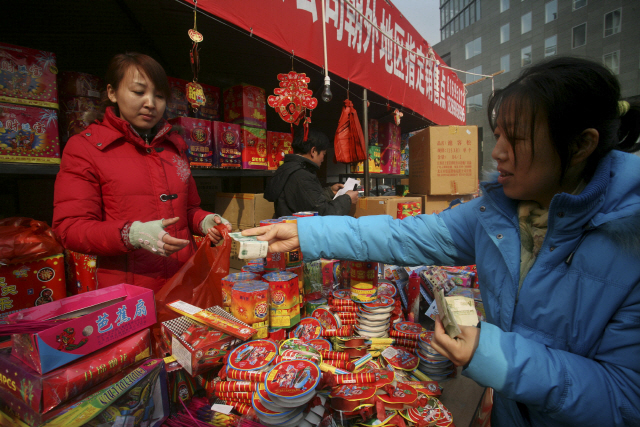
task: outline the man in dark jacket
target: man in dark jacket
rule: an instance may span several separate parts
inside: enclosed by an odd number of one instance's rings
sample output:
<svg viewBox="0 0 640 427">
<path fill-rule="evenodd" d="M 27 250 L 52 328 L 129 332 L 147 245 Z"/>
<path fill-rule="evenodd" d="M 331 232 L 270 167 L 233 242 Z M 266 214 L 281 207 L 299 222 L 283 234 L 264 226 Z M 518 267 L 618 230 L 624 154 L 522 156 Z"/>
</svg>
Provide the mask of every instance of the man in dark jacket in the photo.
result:
<svg viewBox="0 0 640 427">
<path fill-rule="evenodd" d="M 356 203 L 358 196 L 358 192 L 352 190 L 334 199 L 335 194 L 344 184 L 335 184 L 331 187 L 323 188 L 316 174 L 325 157 L 329 144 L 329 140 L 326 135 L 319 131 L 309 130 L 307 140 L 304 142 L 304 132 L 300 129 L 295 135 L 292 145 L 294 154 L 285 154 L 284 161 L 268 184 L 265 193 L 265 198 L 275 204 L 275 218 L 291 215 L 296 212 L 309 211 L 317 211 L 319 215 L 348 215 L 351 209 L 351 205 Z"/>
</svg>

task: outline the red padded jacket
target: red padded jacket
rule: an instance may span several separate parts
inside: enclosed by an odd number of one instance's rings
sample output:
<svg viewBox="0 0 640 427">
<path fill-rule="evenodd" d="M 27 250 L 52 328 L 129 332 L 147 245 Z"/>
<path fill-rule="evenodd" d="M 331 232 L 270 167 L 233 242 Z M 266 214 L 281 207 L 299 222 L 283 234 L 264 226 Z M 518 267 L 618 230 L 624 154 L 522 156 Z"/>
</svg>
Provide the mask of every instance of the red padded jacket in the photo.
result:
<svg viewBox="0 0 640 427">
<path fill-rule="evenodd" d="M 97 285 L 102 288 L 120 283 L 127 283 L 152 289 L 156 292 L 181 267 L 197 249 L 191 233 L 201 234 L 199 224 L 209 212 L 200 209 L 200 201 L 186 155 L 187 145 L 177 132 L 171 132 L 171 125 L 163 121 L 159 124 L 160 129 L 148 146 L 128 122 L 115 116 L 113 108 L 108 108 L 102 122 L 97 122 L 69 140 L 63 152 L 60 171 L 57 176 L 55 186 L 53 228 L 68 249 L 82 253 L 98 255 Z M 180 221 L 166 229 L 173 237 L 190 240 L 191 244 L 168 257 L 159 256 L 143 249 L 133 250 L 127 245 L 129 226 L 134 220 L 142 222 L 179 217 Z"/>
</svg>

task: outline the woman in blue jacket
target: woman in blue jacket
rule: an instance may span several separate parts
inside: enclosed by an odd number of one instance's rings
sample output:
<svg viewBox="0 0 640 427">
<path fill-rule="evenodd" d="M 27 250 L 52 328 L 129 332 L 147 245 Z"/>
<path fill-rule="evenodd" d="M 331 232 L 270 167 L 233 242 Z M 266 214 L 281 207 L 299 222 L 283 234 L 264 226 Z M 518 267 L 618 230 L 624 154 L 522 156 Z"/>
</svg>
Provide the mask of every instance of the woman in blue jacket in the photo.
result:
<svg viewBox="0 0 640 427">
<path fill-rule="evenodd" d="M 329 258 L 376 261 L 404 265 L 477 265 L 487 320 L 478 327 L 463 327 L 462 335 L 452 340 L 437 322 L 433 346 L 463 368 L 463 374 L 494 390 L 492 426 L 640 425 L 640 158 L 624 152 L 637 151 L 640 128 L 640 109 L 620 100 L 620 85 L 610 71 L 598 63 L 576 58 L 559 58 L 527 68 L 520 77 L 490 99 L 489 116 L 497 141 L 492 153 L 499 173 L 497 180 L 482 184 L 482 197 L 436 215 L 422 215 L 398 221 L 386 216 L 354 218 L 323 217 L 300 218 L 296 224 L 283 224 L 248 232 L 270 242 L 270 250 L 281 252 L 300 246 L 306 259 Z"/>
</svg>

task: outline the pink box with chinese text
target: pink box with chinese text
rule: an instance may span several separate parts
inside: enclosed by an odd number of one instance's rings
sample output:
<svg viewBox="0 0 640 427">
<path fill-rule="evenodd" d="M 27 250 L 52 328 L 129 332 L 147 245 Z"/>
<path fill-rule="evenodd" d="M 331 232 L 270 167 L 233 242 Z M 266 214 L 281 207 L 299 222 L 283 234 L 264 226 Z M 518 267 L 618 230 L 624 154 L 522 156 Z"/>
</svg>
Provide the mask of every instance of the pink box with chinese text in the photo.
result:
<svg viewBox="0 0 640 427">
<path fill-rule="evenodd" d="M 55 301 L 10 315 L 6 319 L 14 321 L 41 321 L 57 319 L 64 319 L 52 324 L 49 328 L 36 333 L 12 335 L 13 355 L 41 374 L 48 372 L 104 347 L 156 323 L 156 311 L 153 290 L 126 284 L 119 284 Z"/>
</svg>

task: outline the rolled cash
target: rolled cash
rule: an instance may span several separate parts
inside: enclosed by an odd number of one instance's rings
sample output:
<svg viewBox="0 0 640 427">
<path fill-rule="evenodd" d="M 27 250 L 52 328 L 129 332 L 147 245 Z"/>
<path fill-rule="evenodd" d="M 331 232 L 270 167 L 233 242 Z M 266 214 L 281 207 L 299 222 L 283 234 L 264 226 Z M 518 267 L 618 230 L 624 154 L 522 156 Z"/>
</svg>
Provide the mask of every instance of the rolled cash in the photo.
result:
<svg viewBox="0 0 640 427">
<path fill-rule="evenodd" d="M 259 241 L 256 236 L 244 236 L 239 232 L 228 233 L 230 237 L 239 243 L 238 258 L 241 259 L 253 259 L 266 257 L 268 250 L 268 241 Z"/>
</svg>

